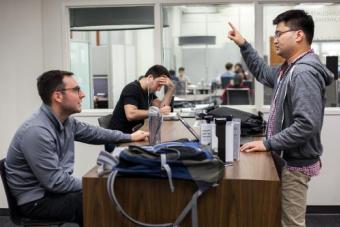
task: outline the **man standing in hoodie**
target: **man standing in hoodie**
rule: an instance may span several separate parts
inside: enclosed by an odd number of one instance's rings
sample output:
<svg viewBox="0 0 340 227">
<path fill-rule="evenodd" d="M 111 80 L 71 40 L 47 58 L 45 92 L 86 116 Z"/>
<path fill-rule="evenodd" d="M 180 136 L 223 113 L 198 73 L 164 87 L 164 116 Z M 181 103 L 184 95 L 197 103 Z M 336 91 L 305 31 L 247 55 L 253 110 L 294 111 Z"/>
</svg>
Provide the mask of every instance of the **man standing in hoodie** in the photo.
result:
<svg viewBox="0 0 340 227">
<path fill-rule="evenodd" d="M 273 151 L 274 156 L 278 155 L 284 163 L 281 174 L 282 186 L 282 213 L 281 220 L 282 226 L 305 226 L 305 218 L 308 183 L 311 177 L 318 175 L 321 168 L 320 157 L 322 153 L 322 148 L 320 136 L 322 127 L 325 104 L 325 87 L 333 81 L 333 74 L 325 68 L 311 48 L 314 32 L 314 23 L 312 17 L 302 10 L 289 10 L 277 16 L 272 22 L 276 27 L 274 41 L 277 54 L 285 59 L 284 63 L 277 67 L 269 67 L 233 25 L 229 23 L 231 29 L 228 34 L 228 38 L 232 40 L 240 47 L 242 55 L 249 69 L 259 82 L 274 90 L 268 121 L 266 137 L 265 141 L 257 141 L 244 144 L 240 150 L 244 152 Z"/>
</svg>

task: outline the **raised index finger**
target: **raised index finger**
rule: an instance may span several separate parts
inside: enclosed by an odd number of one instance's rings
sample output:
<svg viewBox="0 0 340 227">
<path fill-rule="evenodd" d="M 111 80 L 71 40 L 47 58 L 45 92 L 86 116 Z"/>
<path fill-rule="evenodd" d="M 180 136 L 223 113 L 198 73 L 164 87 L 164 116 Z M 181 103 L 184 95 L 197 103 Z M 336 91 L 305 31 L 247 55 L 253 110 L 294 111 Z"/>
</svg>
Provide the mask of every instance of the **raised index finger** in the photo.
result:
<svg viewBox="0 0 340 227">
<path fill-rule="evenodd" d="M 234 25 L 230 22 L 228 22 L 229 25 L 233 31 L 236 31 L 236 29 Z"/>
</svg>

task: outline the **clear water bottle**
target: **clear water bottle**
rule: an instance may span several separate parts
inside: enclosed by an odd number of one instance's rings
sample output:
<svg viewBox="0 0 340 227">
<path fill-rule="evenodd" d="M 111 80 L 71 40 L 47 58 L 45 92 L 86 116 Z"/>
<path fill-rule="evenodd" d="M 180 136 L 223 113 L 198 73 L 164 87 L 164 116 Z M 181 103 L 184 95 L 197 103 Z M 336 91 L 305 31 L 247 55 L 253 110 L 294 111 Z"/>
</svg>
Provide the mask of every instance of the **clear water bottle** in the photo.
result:
<svg viewBox="0 0 340 227">
<path fill-rule="evenodd" d="M 151 106 L 149 109 L 149 117 L 148 121 L 149 125 L 149 131 L 150 135 L 149 140 L 150 145 L 153 145 L 161 143 L 161 134 L 162 116 L 159 108 L 155 106 Z"/>
</svg>

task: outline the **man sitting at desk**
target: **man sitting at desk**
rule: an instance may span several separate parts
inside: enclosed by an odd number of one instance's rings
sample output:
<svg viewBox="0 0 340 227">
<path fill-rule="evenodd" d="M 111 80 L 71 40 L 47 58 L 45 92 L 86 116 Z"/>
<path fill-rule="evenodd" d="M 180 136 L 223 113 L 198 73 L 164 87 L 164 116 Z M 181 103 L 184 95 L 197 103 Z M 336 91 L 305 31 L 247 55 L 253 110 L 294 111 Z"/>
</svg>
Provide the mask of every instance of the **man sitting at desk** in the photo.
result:
<svg viewBox="0 0 340 227">
<path fill-rule="evenodd" d="M 175 88 L 175 84 L 171 81 L 169 71 L 164 66 L 158 65 L 153 65 L 146 73 L 144 77 L 125 86 L 122 92 L 119 100 L 113 112 L 113 115 L 110 124 L 110 129 L 119 130 L 126 133 L 130 133 L 134 131 L 136 127 L 139 127 L 143 125 L 144 121 L 148 116 L 148 109 L 150 105 L 153 105 L 159 107 L 162 114 L 169 114 L 171 109 L 170 104 Z M 159 100 L 154 93 L 160 90 L 163 85 L 167 86 L 167 91 L 162 100 Z"/>
<path fill-rule="evenodd" d="M 88 125 L 69 116 L 74 113 L 79 113 L 81 109 L 81 102 L 85 95 L 74 78 L 72 77 L 73 73 L 64 71 L 54 70 L 43 73 L 37 80 L 38 91 L 43 103 L 39 110 L 32 115 L 17 131 L 9 147 L 5 164 L 6 168 L 6 175 L 11 192 L 15 198 L 22 214 L 30 218 L 69 222 L 75 222 L 82 226 L 83 217 L 82 210 L 82 181 L 72 176 L 74 165 L 74 140 L 91 144 L 100 144 L 123 141 L 134 141 L 143 140 L 148 136 L 147 132 L 139 131 L 132 134 L 125 134 L 121 132 Z"/>
</svg>

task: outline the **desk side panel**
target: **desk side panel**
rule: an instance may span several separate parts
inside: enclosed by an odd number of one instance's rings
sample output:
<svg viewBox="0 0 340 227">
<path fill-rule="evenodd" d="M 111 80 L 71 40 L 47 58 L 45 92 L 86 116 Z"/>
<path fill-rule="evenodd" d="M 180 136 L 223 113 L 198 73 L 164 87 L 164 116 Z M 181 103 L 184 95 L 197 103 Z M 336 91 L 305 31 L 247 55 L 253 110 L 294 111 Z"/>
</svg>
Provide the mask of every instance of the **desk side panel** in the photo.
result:
<svg viewBox="0 0 340 227">
<path fill-rule="evenodd" d="M 200 197 L 198 203 L 198 208 L 199 226 L 252 226 L 271 227 L 280 225 L 280 184 L 276 181 L 232 180 L 223 180 L 218 187 L 212 188 Z M 175 192 L 171 193 L 169 189 L 168 181 L 164 179 L 117 178 L 116 193 L 123 208 L 133 217 L 140 221 L 155 223 L 173 222 L 178 216 L 180 212 L 190 199 L 196 187 L 192 182 L 184 181 L 175 181 Z M 84 194 L 84 208 L 85 226 L 125 226 L 129 227 L 136 226 L 129 222 L 117 212 L 109 198 L 106 191 L 106 178 L 84 178 L 83 182 Z M 191 226 L 190 214 L 185 219 L 181 226 Z"/>
</svg>

